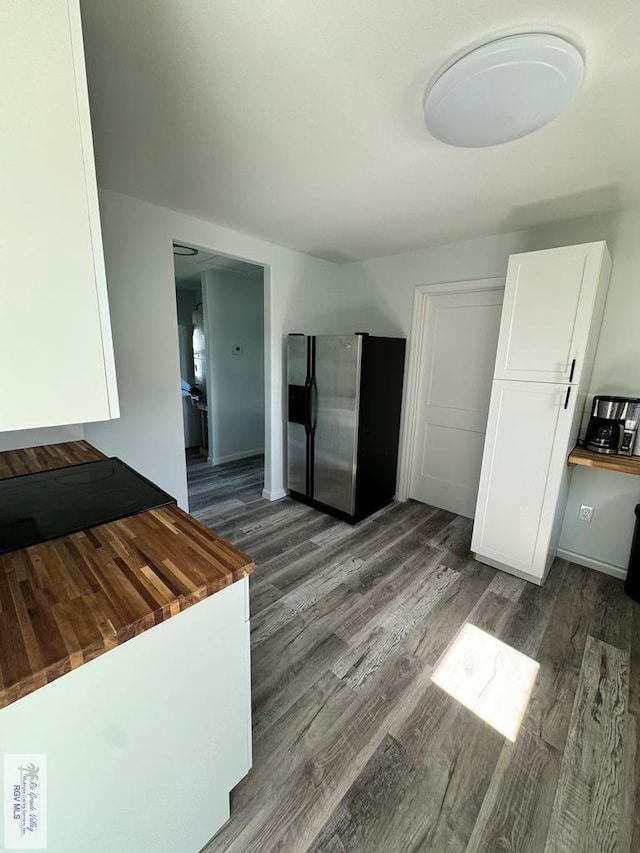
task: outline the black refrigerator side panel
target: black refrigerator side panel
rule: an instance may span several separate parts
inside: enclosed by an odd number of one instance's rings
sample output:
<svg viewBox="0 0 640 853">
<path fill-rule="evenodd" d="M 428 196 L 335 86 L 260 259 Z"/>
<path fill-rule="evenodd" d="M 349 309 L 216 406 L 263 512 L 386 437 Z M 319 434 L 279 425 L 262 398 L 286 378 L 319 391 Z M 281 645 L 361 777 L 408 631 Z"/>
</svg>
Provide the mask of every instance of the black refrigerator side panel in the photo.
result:
<svg viewBox="0 0 640 853">
<path fill-rule="evenodd" d="M 287 345 L 287 485 L 290 491 L 308 495 L 310 490 L 309 451 L 311 440 L 309 411 L 310 405 L 310 369 L 309 354 L 312 347 L 311 338 L 303 335 L 293 334 L 288 336 Z"/>
<path fill-rule="evenodd" d="M 360 414 L 358 436 L 358 456 L 356 494 L 356 514 L 360 519 L 391 502 L 395 495 L 406 341 L 400 338 L 369 337 L 364 337 L 361 372 L 360 401 Z"/>
</svg>

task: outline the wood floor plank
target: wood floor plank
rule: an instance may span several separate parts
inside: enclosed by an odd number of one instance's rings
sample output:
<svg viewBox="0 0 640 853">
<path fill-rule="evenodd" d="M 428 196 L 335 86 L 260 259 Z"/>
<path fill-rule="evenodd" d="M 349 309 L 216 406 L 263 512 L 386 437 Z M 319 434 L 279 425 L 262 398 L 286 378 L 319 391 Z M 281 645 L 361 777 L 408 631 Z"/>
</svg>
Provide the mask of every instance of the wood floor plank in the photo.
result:
<svg viewBox="0 0 640 853">
<path fill-rule="evenodd" d="M 305 580 L 312 571 L 315 565 L 319 571 L 328 563 L 328 556 L 323 548 L 316 545 L 310 539 L 302 541 L 285 551 L 280 552 L 268 560 L 258 563 L 254 572 L 256 588 L 265 582 L 276 585 L 282 591 L 296 585 L 291 583 L 290 576 L 291 567 L 298 565 L 302 568 L 299 574 L 299 582 Z M 342 556 L 340 550 L 336 550 L 333 556 Z"/>
<path fill-rule="evenodd" d="M 574 565 L 569 565 L 560 588 L 556 595 L 554 607 L 541 643 L 535 657 L 540 666 L 524 722 L 525 726 L 534 732 L 547 743 L 562 751 L 565 747 L 586 641 L 588 628 L 598 601 L 593 571 Z"/>
<path fill-rule="evenodd" d="M 271 556 L 258 562 L 256 572 L 256 584 L 266 581 L 272 583 L 286 593 L 293 589 L 298 585 L 304 583 L 311 577 L 340 560 L 349 549 L 339 544 L 330 544 L 323 546 L 318 546 L 308 539 L 296 542 L 292 547 L 283 547 L 282 542 L 278 548 L 274 537 L 274 548 Z"/>
<path fill-rule="evenodd" d="M 269 536 L 265 536 L 262 531 L 254 532 L 247 536 L 241 536 L 237 538 L 237 547 L 246 548 L 250 551 L 256 564 L 266 563 L 272 557 L 287 551 L 304 541 L 309 540 L 315 534 L 330 528 L 333 522 L 330 517 L 314 512 L 311 516 L 298 519 L 297 523 L 293 524 L 286 517 L 277 525 L 272 526 Z"/>
<path fill-rule="evenodd" d="M 636 750 L 634 763 L 633 782 L 629 805 L 632 816 L 632 835 L 630 847 L 631 853 L 640 852 L 640 722 L 634 716 L 632 723 L 635 735 Z"/>
<path fill-rule="evenodd" d="M 354 646 L 363 639 L 366 633 L 387 608 L 394 605 L 400 595 L 419 584 L 424 577 L 436 571 L 440 564 L 442 553 L 425 545 L 404 559 L 399 555 L 396 561 L 396 549 L 392 547 L 378 557 L 366 561 L 359 572 L 348 582 L 348 586 L 358 595 L 352 608 L 344 614 L 341 624 L 335 630 L 340 636 Z M 371 572 L 377 570 L 379 584 L 371 587 Z"/>
<path fill-rule="evenodd" d="M 215 507 L 228 496 L 227 484 L 223 482 L 215 485 L 208 484 L 195 493 L 191 490 L 189 505 L 191 513 L 195 515 L 199 511 L 208 507 Z M 262 477 L 258 480 L 257 476 L 244 476 L 235 480 L 233 497 L 247 504 L 258 499 L 262 489 Z"/>
<path fill-rule="evenodd" d="M 436 745 L 443 740 L 446 731 L 453 726 L 460 709 L 459 703 L 447 693 L 429 680 L 419 695 L 407 715 L 391 724 L 388 730 L 403 747 L 413 764 L 421 766 L 427 762 Z"/>
<path fill-rule="evenodd" d="M 628 652 L 588 636 L 565 750 L 561 768 L 545 853 L 622 853 L 621 839 L 626 821 L 624 810 L 625 796 L 622 771 L 624 755 L 628 688 Z"/>
<path fill-rule="evenodd" d="M 624 762 L 623 783 L 624 803 L 623 807 L 620 849 L 625 852 L 636 853 L 640 850 L 640 719 L 628 713 L 625 720 L 626 724 L 626 736 L 624 748 Z"/>
<path fill-rule="evenodd" d="M 262 610 L 278 601 L 282 595 L 281 591 L 272 584 L 267 582 L 262 585 L 257 587 L 251 584 L 250 578 L 250 609 L 252 617 L 256 615 Z"/>
<path fill-rule="evenodd" d="M 415 653 L 420 659 L 433 666 L 435 665 L 462 626 L 469 618 L 478 601 L 487 590 L 495 572 L 479 563 L 478 569 L 470 574 L 460 574 L 459 579 L 445 591 L 430 619 L 425 621 L 415 632 Z"/>
<path fill-rule="evenodd" d="M 363 561 L 349 554 L 345 554 L 322 572 L 312 575 L 304 582 L 288 592 L 284 592 L 279 600 L 260 612 L 252 621 L 251 629 L 254 642 L 258 644 L 272 635 L 292 619 L 309 609 L 330 591 L 340 585 L 346 584 L 351 576 L 358 572 Z"/>
<path fill-rule="evenodd" d="M 556 598 L 561 587 L 567 570 L 567 562 L 556 561 L 543 587 L 538 589 L 532 584 L 527 584 L 519 597 L 513 610 L 498 635 L 499 639 L 525 655 L 532 656 L 536 654 L 548 625 L 552 614 Z"/>
<path fill-rule="evenodd" d="M 594 580 L 598 602 L 598 606 L 594 611 L 589 628 L 589 634 L 602 641 L 628 651 L 630 647 L 631 636 L 632 608 L 633 602 L 624 592 L 623 584 L 616 578 L 600 573 L 594 573 Z"/>
<path fill-rule="evenodd" d="M 379 850 L 463 853 L 466 848 L 497 763 L 504 740 L 501 735 L 465 708 L 459 706 L 451 724 L 443 728 L 440 737 L 432 740 L 424 752 L 425 760 L 421 763 L 416 762 L 415 769 L 404 781 L 405 790 L 394 811 L 385 815 L 378 825 Z"/>
<path fill-rule="evenodd" d="M 465 518 L 449 514 L 450 522 L 439 532 L 430 538 L 429 543 L 430 544 L 452 553 L 466 557 L 469 555 L 473 523 L 471 519 Z M 444 511 L 440 511 L 444 515 Z"/>
<path fill-rule="evenodd" d="M 527 587 L 527 583 L 523 580 L 502 572 L 498 571 L 493 578 L 488 590 L 489 591 L 503 598 L 515 601 L 519 598 L 523 591 Z"/>
<path fill-rule="evenodd" d="M 318 640 L 313 649 L 307 653 L 303 660 L 297 660 L 283 671 L 276 671 L 270 678 L 262 679 L 252 692 L 253 736 L 257 741 L 320 677 L 330 671 L 332 664 L 343 654 L 345 643 L 333 634 Z"/>
<path fill-rule="evenodd" d="M 306 656 L 315 646 L 320 638 L 332 635 L 341 622 L 343 613 L 354 606 L 354 596 L 351 589 L 340 583 L 309 608 L 304 610 L 263 641 L 255 644 L 252 656 L 252 684 L 255 689 L 266 678 L 272 677 Z"/>
<path fill-rule="evenodd" d="M 426 563 L 432 557 L 442 557 L 442 552 L 426 544 L 424 532 L 430 528 L 432 519 L 428 518 L 423 525 L 418 525 L 414 531 L 380 549 L 377 553 L 365 560 L 361 571 L 350 582 L 350 586 L 358 592 L 363 594 L 380 587 L 382 583 L 401 570 L 405 573 L 411 571 L 408 567 L 404 568 L 409 560 L 418 560 L 422 557 Z"/>
<path fill-rule="evenodd" d="M 285 592 L 302 583 L 310 576 L 347 552 L 363 561 L 374 559 L 388 548 L 396 546 L 405 536 L 410 535 L 415 527 L 423 523 L 425 519 L 425 511 L 418 505 L 412 503 L 402 505 L 396 504 L 384 509 L 374 517 L 366 520 L 356 527 L 351 535 L 345 541 L 326 545 L 299 559 L 289 560 L 286 554 L 281 554 L 265 566 L 273 583 Z M 426 512 L 430 518 L 434 511 L 426 507 Z"/>
<path fill-rule="evenodd" d="M 519 733 L 515 743 L 505 742 L 498 762 L 465 853 L 538 853 L 544 851 L 561 763 L 561 753 L 524 727 Z"/>
<path fill-rule="evenodd" d="M 506 598 L 494 592 L 489 584 L 488 586 L 465 621 L 493 636 L 498 636 L 517 603 L 517 599 Z"/>
<path fill-rule="evenodd" d="M 236 813 L 257 797 L 263 807 L 270 801 L 273 791 L 281 791 L 296 768 L 307 761 L 319 744 L 326 742 L 327 734 L 353 701 L 353 694 L 346 685 L 331 672 L 327 672 L 282 715 L 277 725 L 268 730 L 254 742 L 253 767 L 248 777 L 235 789 L 232 802 Z M 249 819 L 255 818 L 255 811 Z"/>
<path fill-rule="evenodd" d="M 389 624 L 391 620 L 403 622 L 403 615 L 417 599 L 421 600 L 425 592 L 429 595 L 432 581 L 438 574 L 438 586 L 440 591 L 444 574 L 446 587 L 460 575 L 441 564 L 442 553 L 433 549 L 427 551 L 420 550 L 406 561 L 398 566 L 384 586 L 384 592 L 376 588 L 367 592 L 361 605 L 346 615 L 344 622 L 337 630 L 340 636 L 348 640 L 351 645 L 356 646 L 363 642 L 373 626 L 384 623 Z M 358 587 L 359 572 L 348 585 Z M 366 564 L 361 567 L 366 570 Z"/>
<path fill-rule="evenodd" d="M 310 514 L 309 509 L 288 499 L 276 502 L 258 501 L 249 506 L 245 505 L 229 511 L 222 513 L 215 508 L 211 509 L 211 517 L 215 522 L 216 530 L 230 541 L 245 535 L 261 531 L 266 535 L 270 527 L 284 519 L 288 519 L 290 524 L 299 518 Z M 199 514 L 203 516 L 206 510 L 202 510 Z"/>
<path fill-rule="evenodd" d="M 630 647 L 630 660 L 629 711 L 636 717 L 640 719 L 640 603 L 632 602 L 632 611 Z"/>
<path fill-rule="evenodd" d="M 386 661 L 390 659 L 401 646 L 411 631 L 420 626 L 428 615 L 459 577 L 458 573 L 445 567 L 439 567 L 436 571 L 427 575 L 415 589 L 410 588 L 379 616 L 375 625 L 355 648 L 350 646 L 344 655 L 337 659 L 333 667 L 333 671 L 345 678 L 350 687 L 358 688 L 374 675 Z"/>
<path fill-rule="evenodd" d="M 333 525 L 326 530 L 312 536 L 310 541 L 317 546 L 332 544 L 336 544 L 338 541 L 342 541 L 354 533 L 355 527 L 344 522 L 336 521 Z"/>
<path fill-rule="evenodd" d="M 361 850 L 379 850 L 379 819 L 397 802 L 399 794 L 404 790 L 404 783 L 413 769 L 403 748 L 390 734 L 386 736 L 334 811 L 325 825 L 309 847 L 307 853 L 326 853 L 330 851 Z"/>
</svg>

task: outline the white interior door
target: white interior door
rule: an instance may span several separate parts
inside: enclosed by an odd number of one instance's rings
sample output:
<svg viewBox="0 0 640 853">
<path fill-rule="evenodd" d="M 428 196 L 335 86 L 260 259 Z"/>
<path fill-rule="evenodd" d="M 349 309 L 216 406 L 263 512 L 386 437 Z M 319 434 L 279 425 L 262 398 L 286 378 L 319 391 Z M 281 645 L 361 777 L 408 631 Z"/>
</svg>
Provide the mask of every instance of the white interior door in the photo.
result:
<svg viewBox="0 0 640 853">
<path fill-rule="evenodd" d="M 493 279 L 491 287 L 471 289 L 469 283 L 460 283 L 459 290 L 428 295 L 422 328 L 421 354 L 418 371 L 417 410 L 409 497 L 473 518 L 475 510 L 503 297 L 503 288 Z"/>
</svg>

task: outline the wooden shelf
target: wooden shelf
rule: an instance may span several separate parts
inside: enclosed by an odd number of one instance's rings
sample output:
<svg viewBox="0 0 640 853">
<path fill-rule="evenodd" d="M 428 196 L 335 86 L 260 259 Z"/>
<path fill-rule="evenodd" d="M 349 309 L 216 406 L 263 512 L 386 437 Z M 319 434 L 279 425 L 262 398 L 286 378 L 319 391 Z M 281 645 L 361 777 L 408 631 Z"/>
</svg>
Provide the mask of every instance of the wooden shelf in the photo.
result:
<svg viewBox="0 0 640 853">
<path fill-rule="evenodd" d="M 575 447 L 568 458 L 568 463 L 573 464 L 599 468 L 629 474 L 640 475 L 640 456 L 609 455 L 593 452 L 580 447 Z"/>
</svg>

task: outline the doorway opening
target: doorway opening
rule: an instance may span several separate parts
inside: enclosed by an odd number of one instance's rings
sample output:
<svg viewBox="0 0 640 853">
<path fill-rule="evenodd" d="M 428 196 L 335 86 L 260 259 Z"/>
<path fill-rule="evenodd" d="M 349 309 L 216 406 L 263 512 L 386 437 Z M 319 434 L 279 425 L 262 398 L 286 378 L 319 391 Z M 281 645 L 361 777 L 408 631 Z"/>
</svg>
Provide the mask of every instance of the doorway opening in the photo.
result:
<svg viewBox="0 0 640 853">
<path fill-rule="evenodd" d="M 190 513 L 206 523 L 221 512 L 261 499 L 264 486 L 265 419 L 265 305 L 264 267 L 191 244 L 174 242 L 173 246 L 185 458 Z"/>
</svg>

